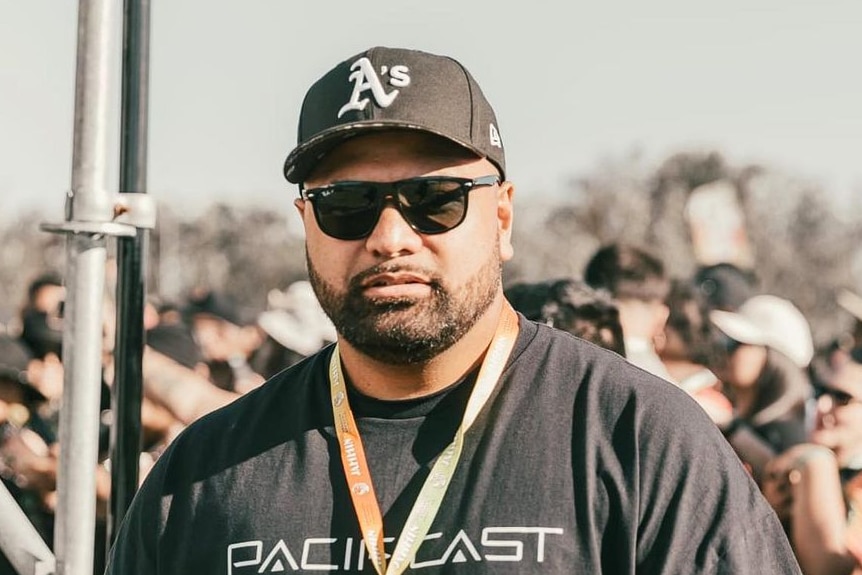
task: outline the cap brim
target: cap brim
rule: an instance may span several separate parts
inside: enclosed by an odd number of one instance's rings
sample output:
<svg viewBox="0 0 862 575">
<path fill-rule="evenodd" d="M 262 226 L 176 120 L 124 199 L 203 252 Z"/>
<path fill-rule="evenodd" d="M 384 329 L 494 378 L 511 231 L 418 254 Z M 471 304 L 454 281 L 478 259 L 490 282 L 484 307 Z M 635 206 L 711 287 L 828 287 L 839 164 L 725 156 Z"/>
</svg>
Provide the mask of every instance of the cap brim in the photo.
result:
<svg viewBox="0 0 862 575">
<path fill-rule="evenodd" d="M 710 319 L 714 325 L 730 338 L 743 344 L 758 345 L 766 345 L 766 336 L 763 331 L 748 319 L 737 313 L 720 310 L 712 310 L 709 315 Z"/>
<path fill-rule="evenodd" d="M 842 290 L 837 297 L 837 303 L 846 311 L 855 317 L 857 320 L 862 321 L 862 297 L 848 290 Z"/>
<path fill-rule="evenodd" d="M 460 146 L 482 158 L 486 157 L 484 153 L 470 143 L 455 139 L 440 132 L 415 123 L 390 120 L 369 120 L 336 126 L 320 133 L 293 149 L 288 156 L 284 165 L 284 176 L 289 182 L 297 184 L 302 183 L 321 159 L 339 144 L 350 138 L 370 133 L 394 130 L 416 131 L 436 135 L 446 139 Z M 496 164 L 501 176 L 505 177 L 502 167 Z"/>
<path fill-rule="evenodd" d="M 306 356 L 310 355 L 322 348 L 325 342 L 315 330 L 313 326 L 305 325 L 297 318 L 284 310 L 269 310 L 261 313 L 258 317 L 258 324 L 267 334 L 284 347 Z"/>
</svg>

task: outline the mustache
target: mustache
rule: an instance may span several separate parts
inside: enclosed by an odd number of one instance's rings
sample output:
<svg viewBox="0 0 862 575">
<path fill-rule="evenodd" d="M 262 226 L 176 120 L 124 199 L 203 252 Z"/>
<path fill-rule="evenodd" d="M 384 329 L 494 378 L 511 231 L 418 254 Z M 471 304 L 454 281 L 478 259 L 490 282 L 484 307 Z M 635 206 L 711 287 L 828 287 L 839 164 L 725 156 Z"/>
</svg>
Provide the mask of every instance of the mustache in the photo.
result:
<svg viewBox="0 0 862 575">
<path fill-rule="evenodd" d="M 428 278 L 428 284 L 436 290 L 440 288 L 442 284 L 439 276 L 431 270 L 423 267 L 400 264 L 385 263 L 381 263 L 360 272 L 349 280 L 348 287 L 348 293 L 357 293 L 362 291 L 364 282 L 369 278 L 380 274 L 397 273 L 408 273 L 423 277 Z"/>
</svg>

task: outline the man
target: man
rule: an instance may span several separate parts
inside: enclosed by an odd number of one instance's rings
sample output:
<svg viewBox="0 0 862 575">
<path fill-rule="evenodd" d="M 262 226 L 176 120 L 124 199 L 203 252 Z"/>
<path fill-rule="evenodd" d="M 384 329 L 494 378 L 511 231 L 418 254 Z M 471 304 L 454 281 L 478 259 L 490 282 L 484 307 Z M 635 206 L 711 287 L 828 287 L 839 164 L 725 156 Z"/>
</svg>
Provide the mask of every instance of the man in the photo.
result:
<svg viewBox="0 0 862 575">
<path fill-rule="evenodd" d="M 784 523 L 804 573 L 832 575 L 862 575 L 862 348 L 856 348 L 848 361 L 838 366 L 834 374 L 818 388 L 817 419 L 809 443 L 796 445 L 769 462 L 763 485 L 764 493 Z"/>
<path fill-rule="evenodd" d="M 673 380 L 655 349 L 655 339 L 662 337 L 669 312 L 665 300 L 670 290 L 670 280 L 666 275 L 663 262 L 657 257 L 643 249 L 632 245 L 615 243 L 600 248 L 589 260 L 584 270 L 584 280 L 595 289 L 602 289 L 611 293 L 618 308 L 622 326 L 627 359 L 634 364 L 668 381 Z"/>
<path fill-rule="evenodd" d="M 519 319 L 504 298 L 500 266 L 512 257 L 513 186 L 506 178 L 503 146 L 494 113 L 472 76 L 456 60 L 410 50 L 375 48 L 342 62 L 311 87 L 301 111 L 298 145 L 286 159 L 285 176 L 302 187 L 296 205 L 305 226 L 309 276 L 322 306 L 338 331 L 338 341 L 221 410 L 191 425 L 160 459 L 134 503 L 116 543 L 109 573 L 258 573 L 287 572 L 500 574 L 505 573 L 789 573 L 798 571 L 779 522 L 713 424 L 683 392 L 636 369 L 612 353 L 556 329 Z"/>
</svg>

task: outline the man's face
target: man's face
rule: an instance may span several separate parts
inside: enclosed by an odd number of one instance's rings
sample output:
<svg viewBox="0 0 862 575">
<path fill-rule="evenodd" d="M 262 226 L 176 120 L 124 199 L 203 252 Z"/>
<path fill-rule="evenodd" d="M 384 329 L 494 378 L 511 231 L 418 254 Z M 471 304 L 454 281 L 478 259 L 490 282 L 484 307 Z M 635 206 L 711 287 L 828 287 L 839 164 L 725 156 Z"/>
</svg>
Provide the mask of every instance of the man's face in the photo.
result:
<svg viewBox="0 0 862 575">
<path fill-rule="evenodd" d="M 393 364 L 423 363 L 448 348 L 467 333 L 497 297 L 502 297 L 501 264 L 511 258 L 512 188 L 507 182 L 498 186 L 478 187 L 469 192 L 468 210 L 462 224 L 442 234 L 426 235 L 414 231 L 391 202 L 386 204 L 375 227 L 365 239 L 341 240 L 325 235 L 318 226 L 310 201 L 295 201 L 304 223 L 310 280 L 324 310 L 347 342 L 370 357 Z M 472 178 L 498 174 L 492 163 L 469 155 L 455 145 L 442 145 L 440 139 L 421 134 L 388 132 L 350 139 L 328 154 L 305 184 L 306 190 L 339 181 L 391 182 L 422 176 L 450 176 Z"/>
<path fill-rule="evenodd" d="M 862 365 L 855 362 L 848 362 L 838 369 L 828 386 L 820 396 L 817 405 L 817 417 L 816 426 L 811 438 L 813 442 L 826 446 L 835 452 L 841 466 L 858 463 L 862 457 Z"/>
</svg>

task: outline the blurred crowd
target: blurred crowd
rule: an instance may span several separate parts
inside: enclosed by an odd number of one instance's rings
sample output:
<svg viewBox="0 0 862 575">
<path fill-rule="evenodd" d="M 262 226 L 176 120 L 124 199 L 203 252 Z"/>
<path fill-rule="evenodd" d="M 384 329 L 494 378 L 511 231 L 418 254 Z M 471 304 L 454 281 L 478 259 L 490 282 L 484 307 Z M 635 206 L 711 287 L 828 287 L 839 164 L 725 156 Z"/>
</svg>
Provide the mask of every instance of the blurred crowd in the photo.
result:
<svg viewBox="0 0 862 575">
<path fill-rule="evenodd" d="M 139 472 L 141 481 L 167 445 L 192 421 L 261 385 L 267 379 L 336 339 L 334 329 L 320 308 L 309 283 L 302 281 L 269 292 L 264 312 L 247 314 L 245 306 L 223 293 L 205 289 L 192 289 L 181 302 L 170 302 L 155 296 L 149 297 L 144 310 L 145 349 L 143 354 L 142 447 Z M 64 308 L 67 291 L 59 273 L 46 272 L 31 280 L 17 316 L 0 330 L 0 478 L 45 541 L 52 546 L 59 457 L 59 417 L 63 395 L 64 373 L 62 358 Z M 96 466 L 97 525 L 94 573 L 103 572 L 106 549 L 106 525 L 110 487 L 110 453 L 111 397 L 114 380 L 114 357 L 116 306 L 107 298 L 104 309 L 99 456 Z M 0 551 L 0 575 L 17 573 Z"/>
<path fill-rule="evenodd" d="M 515 307 L 532 319 L 552 325 L 624 355 L 628 360 L 676 385 L 700 405 L 724 435 L 781 520 L 804 574 L 862 574 L 862 299 L 856 293 L 842 292 L 836 307 L 851 320 L 851 327 L 821 346 L 815 346 L 808 319 L 792 301 L 761 290 L 756 271 L 725 262 L 702 266 L 689 278 L 668 277 L 663 259 L 641 246 L 614 244 L 602 247 L 589 259 L 581 277 L 511 285 L 506 292 Z"/>
<path fill-rule="evenodd" d="M 661 257 L 640 246 L 612 243 L 595 251 L 580 276 L 506 285 L 506 297 L 526 318 L 553 326 L 612 351 L 673 384 L 699 405 L 724 435 L 781 520 L 805 574 L 862 574 L 862 296 L 844 291 L 836 302 L 849 327 L 824 345 L 815 346 L 807 318 L 791 300 L 761 290 L 756 271 L 728 263 L 704 264 L 690 277 L 669 277 Z M 270 377 L 336 340 L 334 329 L 322 311 L 308 282 L 300 281 L 269 292 L 264 312 L 247 314 L 244 305 L 217 291 L 194 288 L 179 303 L 150 296 L 145 309 L 144 391 L 142 421 L 141 479 L 171 440 L 192 421 L 256 388 Z M 52 540 L 58 460 L 58 420 L 63 392 L 62 335 L 65 289 L 61 275 L 46 272 L 30 282 L 17 318 L 0 332 L 0 477 L 49 545 Z M 96 492 L 100 523 L 104 523 L 110 488 L 109 433 L 112 389 L 115 305 L 106 301 L 105 311 L 101 430 Z M 0 553 L 0 574 L 13 572 Z M 98 573 L 104 550 L 96 554 Z"/>
</svg>

